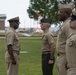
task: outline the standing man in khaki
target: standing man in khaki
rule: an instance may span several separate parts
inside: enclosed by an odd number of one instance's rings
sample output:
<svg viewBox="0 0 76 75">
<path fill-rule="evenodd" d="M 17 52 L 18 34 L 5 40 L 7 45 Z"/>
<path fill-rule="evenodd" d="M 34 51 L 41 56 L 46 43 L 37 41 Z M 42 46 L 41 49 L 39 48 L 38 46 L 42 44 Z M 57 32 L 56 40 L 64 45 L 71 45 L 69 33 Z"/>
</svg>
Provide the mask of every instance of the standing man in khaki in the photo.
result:
<svg viewBox="0 0 76 75">
<path fill-rule="evenodd" d="M 6 33 L 6 50 L 5 59 L 8 66 L 7 67 L 7 75 L 18 75 L 18 70 L 19 60 L 19 56 L 20 48 L 19 39 L 18 35 L 15 30 L 19 27 L 19 22 L 20 24 L 19 19 L 19 17 L 16 17 L 8 20 L 10 25 L 9 31 Z"/>
<path fill-rule="evenodd" d="M 41 29 L 43 30 L 42 43 L 42 69 L 43 75 L 53 75 L 53 70 L 54 62 L 55 58 L 54 60 L 55 49 L 54 38 L 52 34 L 49 30 L 51 23 L 52 22 L 48 19 L 43 18 L 42 20 L 41 18 Z"/>
<path fill-rule="evenodd" d="M 67 75 L 76 75 L 76 10 L 74 10 L 72 14 L 70 23 L 70 27 L 73 31 L 72 34 L 69 35 L 67 40 L 66 43 L 66 55 L 68 68 Z"/>
<path fill-rule="evenodd" d="M 65 51 L 65 47 L 68 34 L 69 26 L 69 22 L 70 22 L 69 18 L 71 14 L 72 10 L 74 6 L 73 3 L 68 3 L 70 4 L 59 4 L 59 15 L 60 21 L 63 21 L 63 24 L 60 29 L 58 34 L 57 41 L 57 56 L 58 54 L 57 59 L 56 65 L 57 63 L 58 74 L 61 75 L 67 75 L 67 64 Z"/>
</svg>

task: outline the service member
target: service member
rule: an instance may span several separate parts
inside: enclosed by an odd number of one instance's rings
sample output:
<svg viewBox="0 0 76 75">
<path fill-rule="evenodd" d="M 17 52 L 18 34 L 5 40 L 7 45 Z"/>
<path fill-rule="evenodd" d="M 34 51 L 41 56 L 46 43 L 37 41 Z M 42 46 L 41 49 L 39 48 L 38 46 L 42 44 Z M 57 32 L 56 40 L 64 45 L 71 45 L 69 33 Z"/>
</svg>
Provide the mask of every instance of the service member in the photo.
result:
<svg viewBox="0 0 76 75">
<path fill-rule="evenodd" d="M 67 64 L 68 69 L 67 73 L 68 71 L 67 75 L 76 75 L 76 10 L 74 10 L 72 16 L 71 15 L 70 27 L 73 31 L 68 37 L 68 38 L 66 42 L 66 50 Z"/>
<path fill-rule="evenodd" d="M 42 69 L 43 75 L 53 75 L 53 70 L 54 62 L 55 58 L 54 60 L 55 49 L 54 38 L 52 34 L 49 30 L 51 23 L 52 22 L 48 19 L 43 18 L 42 20 L 41 18 L 41 29 L 43 30 L 42 43 Z"/>
<path fill-rule="evenodd" d="M 5 59 L 8 66 L 7 69 L 7 75 L 18 75 L 18 70 L 19 60 L 19 56 L 20 48 L 19 39 L 18 35 L 15 30 L 19 27 L 19 22 L 20 24 L 19 19 L 19 17 L 14 17 L 16 18 L 9 19 L 8 21 L 10 25 L 9 31 L 6 33 L 6 50 Z"/>
<path fill-rule="evenodd" d="M 69 19 L 71 18 L 69 18 L 71 14 L 72 10 L 74 7 L 75 6 L 71 3 L 67 4 L 59 4 L 59 13 L 58 13 L 60 21 L 64 22 L 63 23 L 61 26 L 61 27 L 58 34 L 57 41 L 57 45 L 56 50 L 57 48 L 57 53 L 58 57 L 57 55 L 57 61 L 56 62 L 59 75 L 67 75 L 67 64 L 65 50 L 66 40 L 69 34 L 68 31 L 69 33 L 69 24 L 70 20 Z"/>
</svg>

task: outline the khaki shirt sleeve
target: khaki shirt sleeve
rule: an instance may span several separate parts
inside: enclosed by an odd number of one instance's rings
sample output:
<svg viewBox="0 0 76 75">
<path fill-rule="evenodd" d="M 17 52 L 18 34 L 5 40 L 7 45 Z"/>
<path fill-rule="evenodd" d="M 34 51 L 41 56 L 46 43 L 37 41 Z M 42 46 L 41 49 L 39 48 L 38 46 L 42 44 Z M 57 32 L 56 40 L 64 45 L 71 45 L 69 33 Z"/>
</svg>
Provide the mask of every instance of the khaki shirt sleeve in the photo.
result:
<svg viewBox="0 0 76 75">
<path fill-rule="evenodd" d="M 10 32 L 9 32 L 6 37 L 7 45 L 13 45 L 14 35 L 14 33 Z"/>
<path fill-rule="evenodd" d="M 54 40 L 52 35 L 50 33 L 48 36 L 47 34 L 47 39 L 49 44 L 55 43 L 54 42 Z"/>
</svg>

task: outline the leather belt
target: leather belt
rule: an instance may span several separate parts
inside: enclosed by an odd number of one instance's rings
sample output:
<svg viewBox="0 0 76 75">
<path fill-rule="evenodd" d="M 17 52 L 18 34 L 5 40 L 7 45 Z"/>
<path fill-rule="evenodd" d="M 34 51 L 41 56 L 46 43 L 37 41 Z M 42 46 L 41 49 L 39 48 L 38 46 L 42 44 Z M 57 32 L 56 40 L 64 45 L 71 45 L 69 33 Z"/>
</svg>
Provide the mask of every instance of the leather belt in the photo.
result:
<svg viewBox="0 0 76 75">
<path fill-rule="evenodd" d="M 50 51 L 43 51 L 42 54 L 50 54 Z"/>
</svg>

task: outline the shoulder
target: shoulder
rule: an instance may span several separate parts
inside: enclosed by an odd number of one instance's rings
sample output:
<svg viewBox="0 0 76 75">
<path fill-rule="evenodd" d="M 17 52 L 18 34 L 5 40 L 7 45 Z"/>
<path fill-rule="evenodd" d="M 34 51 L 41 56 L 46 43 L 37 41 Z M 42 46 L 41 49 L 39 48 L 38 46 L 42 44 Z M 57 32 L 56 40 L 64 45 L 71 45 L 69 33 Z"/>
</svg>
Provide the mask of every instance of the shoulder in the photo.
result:
<svg viewBox="0 0 76 75">
<path fill-rule="evenodd" d="M 63 22 L 63 24 L 67 24 L 71 21 L 69 20 L 67 20 Z"/>
<path fill-rule="evenodd" d="M 16 34 L 11 30 L 10 30 L 6 32 L 6 36 L 10 35 L 8 36 L 14 36 Z"/>
<path fill-rule="evenodd" d="M 69 29 L 70 25 L 70 21 L 65 22 L 67 23 L 63 23 L 63 28 L 62 26 L 61 30 L 65 31 Z"/>
<path fill-rule="evenodd" d="M 52 37 L 53 39 L 54 36 L 52 32 L 48 32 L 46 35 L 46 37 Z"/>
<path fill-rule="evenodd" d="M 70 20 L 68 20 L 68 21 L 63 23 L 63 27 L 69 27 L 70 23 Z"/>
</svg>

